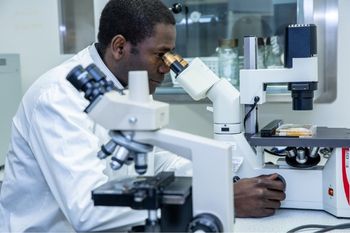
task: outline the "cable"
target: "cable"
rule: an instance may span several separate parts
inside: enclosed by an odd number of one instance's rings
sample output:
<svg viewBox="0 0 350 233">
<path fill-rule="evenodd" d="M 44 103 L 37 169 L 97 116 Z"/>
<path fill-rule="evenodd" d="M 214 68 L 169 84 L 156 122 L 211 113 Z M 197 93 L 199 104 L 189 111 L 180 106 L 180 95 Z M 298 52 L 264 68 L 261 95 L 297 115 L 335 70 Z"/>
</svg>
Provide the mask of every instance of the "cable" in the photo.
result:
<svg viewBox="0 0 350 233">
<path fill-rule="evenodd" d="M 304 225 L 296 227 L 286 232 L 289 233 L 293 233 L 299 231 L 299 230 L 303 230 L 309 228 L 325 228 L 330 227 L 330 225 L 326 225 L 312 224 L 307 224 L 309 225 Z"/>
<path fill-rule="evenodd" d="M 260 98 L 257 96 L 255 96 L 254 99 L 254 103 L 253 105 L 246 115 L 245 114 L 244 121 L 244 127 L 246 130 L 246 122 L 250 116 L 252 111 L 256 108 L 257 108 L 257 103 L 259 102 Z M 258 131 L 257 118 L 256 121 L 256 132 L 258 132 Z"/>
<path fill-rule="evenodd" d="M 256 104 L 256 121 L 255 128 L 255 132 L 258 132 L 259 131 L 258 118 L 258 107 Z"/>
<path fill-rule="evenodd" d="M 272 155 L 282 157 L 286 156 L 286 153 L 280 152 L 282 153 L 277 153 L 267 149 L 264 149 L 264 152 L 268 153 Z"/>
<path fill-rule="evenodd" d="M 344 224 L 340 224 L 332 226 L 327 227 L 321 230 L 314 232 L 316 233 L 320 233 L 327 232 L 333 230 L 348 229 L 350 229 L 350 223 L 346 223 Z"/>
<path fill-rule="evenodd" d="M 350 223 L 344 223 L 346 224 L 330 225 L 325 225 L 313 224 L 303 225 L 292 229 L 287 232 L 288 233 L 292 233 L 296 232 L 300 230 L 304 230 L 308 228 L 321 228 L 321 229 L 314 232 L 315 233 L 319 233 L 328 232 L 332 230 L 339 230 L 346 229 L 350 229 Z"/>
</svg>

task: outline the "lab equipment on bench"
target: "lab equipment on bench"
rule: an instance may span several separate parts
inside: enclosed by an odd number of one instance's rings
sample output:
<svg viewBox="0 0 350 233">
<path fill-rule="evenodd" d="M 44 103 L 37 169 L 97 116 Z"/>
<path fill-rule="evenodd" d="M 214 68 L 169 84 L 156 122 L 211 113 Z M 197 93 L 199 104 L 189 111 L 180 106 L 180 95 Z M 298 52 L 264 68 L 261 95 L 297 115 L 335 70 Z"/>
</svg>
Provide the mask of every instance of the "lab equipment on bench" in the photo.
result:
<svg viewBox="0 0 350 233">
<path fill-rule="evenodd" d="M 98 124 L 109 130 L 111 140 L 103 146 L 98 154 L 100 160 L 112 155 L 111 168 L 116 170 L 133 162 L 137 173 L 143 175 L 147 170 L 147 154 L 156 146 L 190 159 L 193 163 L 193 178 L 175 177 L 173 173 L 161 173 L 153 177 L 137 177 L 116 181 L 111 181 L 92 191 L 92 195 L 95 205 L 114 206 L 127 206 L 139 210 L 148 210 L 148 216 L 145 225 L 141 226 L 141 231 L 183 231 L 193 232 L 197 231 L 210 232 L 232 232 L 234 219 L 233 202 L 233 184 L 231 176 L 232 167 L 231 163 L 232 149 L 228 144 L 190 134 L 164 128 L 167 124 L 169 119 L 169 108 L 168 104 L 153 100 L 149 94 L 147 71 L 135 71 L 129 72 L 129 90 L 119 90 L 113 87 L 112 83 L 106 80 L 105 75 L 93 64 L 85 68 L 77 66 L 68 74 L 67 78 L 76 89 L 85 93 L 85 98 L 91 102 L 84 111 Z M 161 217 L 159 220 L 156 212 L 161 209 Z M 215 205 L 211 202 L 215 197 Z"/>
<path fill-rule="evenodd" d="M 163 56 L 165 62 L 177 76 L 177 81 L 193 99 L 197 100 L 207 97 L 213 102 L 214 126 L 214 138 L 232 144 L 235 148 L 233 159 L 234 171 L 239 177 L 250 177 L 264 174 L 279 173 L 286 183 L 286 198 L 282 203 L 282 208 L 313 209 L 324 210 L 338 217 L 350 217 L 350 186 L 349 181 L 350 165 L 350 129 L 317 127 L 314 134 L 310 137 L 289 137 L 263 136 L 258 132 L 257 105 L 266 102 L 266 85 L 270 83 L 288 83 L 293 99 L 293 110 L 311 110 L 313 106 L 313 93 L 317 88 L 318 70 L 316 52 L 316 25 L 289 25 L 286 30 L 285 69 L 256 69 L 256 38 L 249 37 L 245 38 L 244 50 L 245 54 L 245 69 L 240 70 L 240 94 L 228 81 L 218 78 L 198 57 L 189 64 L 177 54 L 168 53 Z M 285 147 L 284 154 L 280 153 L 280 157 L 274 165 L 265 161 L 265 154 L 266 148 L 275 148 L 277 147 Z M 241 129 L 241 111 L 240 104 L 246 104 L 244 123 L 245 133 Z M 282 123 L 278 121 L 266 127 L 273 131 L 277 129 L 274 125 Z"/>
</svg>

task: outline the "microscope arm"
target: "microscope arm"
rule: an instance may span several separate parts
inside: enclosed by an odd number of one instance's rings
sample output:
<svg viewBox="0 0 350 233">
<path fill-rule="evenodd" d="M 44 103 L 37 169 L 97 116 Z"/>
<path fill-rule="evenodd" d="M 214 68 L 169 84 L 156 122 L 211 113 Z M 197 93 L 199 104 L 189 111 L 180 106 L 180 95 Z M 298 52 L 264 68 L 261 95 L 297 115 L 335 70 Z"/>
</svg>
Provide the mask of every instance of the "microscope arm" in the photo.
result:
<svg viewBox="0 0 350 233">
<path fill-rule="evenodd" d="M 199 58 L 196 58 L 189 64 L 184 63 L 182 59 L 179 55 L 169 53 L 164 55 L 164 60 L 177 75 L 177 81 L 194 100 L 198 100 L 207 97 L 213 102 L 214 126 L 214 139 L 228 143 L 232 145 L 233 153 L 233 162 L 234 166 L 233 171 L 236 171 L 242 165 L 241 170 L 245 170 L 245 164 L 242 159 L 250 161 L 248 163 L 257 168 L 261 166 L 261 158 L 258 158 L 246 139 L 243 132 L 241 132 L 241 116 L 240 93 L 234 86 L 225 79 L 221 79 L 214 74 Z M 177 63 L 178 59 L 181 62 Z"/>
<path fill-rule="evenodd" d="M 288 69 L 284 68 L 278 69 L 240 69 L 240 78 L 241 104 L 253 104 L 256 96 L 260 99 L 258 103 L 262 104 L 266 102 L 266 90 L 263 86 L 269 83 L 273 83 L 310 82 L 317 82 L 318 78 L 318 62 L 317 57 L 309 57 L 305 58 L 293 58 L 293 67 Z"/>
<path fill-rule="evenodd" d="M 220 218 L 223 224 L 224 232 L 233 232 L 233 188 L 232 177 L 227 174 L 232 174 L 232 166 L 231 162 L 232 152 L 230 145 L 187 133 L 169 129 L 160 129 L 156 131 L 135 131 L 134 140 L 159 147 L 191 160 L 193 165 L 192 191 L 193 199 L 193 216 L 202 213 L 211 213 Z"/>
<path fill-rule="evenodd" d="M 234 170 L 238 169 L 244 158 L 246 160 L 255 167 L 260 167 L 262 162 L 261 159 L 256 156 L 241 130 L 241 115 L 240 94 L 236 88 L 225 79 L 221 79 L 214 74 L 199 58 L 195 58 L 177 77 L 178 82 L 193 99 L 198 100 L 207 97 L 213 102 L 214 126 L 214 139 L 226 142 L 233 145 L 234 154 L 233 155 L 233 163 L 238 165 L 238 167 L 232 169 Z"/>
<path fill-rule="evenodd" d="M 177 77 L 177 81 L 194 100 L 198 100 L 207 97 L 213 102 L 214 126 L 214 135 L 231 134 L 237 134 L 241 132 L 241 119 L 240 112 L 241 114 L 240 100 L 239 102 L 240 95 L 239 91 L 226 80 L 218 78 L 199 58 L 195 58 Z"/>
</svg>

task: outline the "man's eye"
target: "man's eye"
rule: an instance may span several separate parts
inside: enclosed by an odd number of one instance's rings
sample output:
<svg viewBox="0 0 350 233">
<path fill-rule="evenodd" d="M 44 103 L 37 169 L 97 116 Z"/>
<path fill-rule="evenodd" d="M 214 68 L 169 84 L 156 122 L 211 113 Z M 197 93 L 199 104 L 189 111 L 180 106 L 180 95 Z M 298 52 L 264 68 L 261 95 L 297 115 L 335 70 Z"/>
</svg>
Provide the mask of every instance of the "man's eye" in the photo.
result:
<svg viewBox="0 0 350 233">
<path fill-rule="evenodd" d="M 165 53 L 156 53 L 156 55 L 160 58 L 162 58 L 163 57 Z"/>
</svg>

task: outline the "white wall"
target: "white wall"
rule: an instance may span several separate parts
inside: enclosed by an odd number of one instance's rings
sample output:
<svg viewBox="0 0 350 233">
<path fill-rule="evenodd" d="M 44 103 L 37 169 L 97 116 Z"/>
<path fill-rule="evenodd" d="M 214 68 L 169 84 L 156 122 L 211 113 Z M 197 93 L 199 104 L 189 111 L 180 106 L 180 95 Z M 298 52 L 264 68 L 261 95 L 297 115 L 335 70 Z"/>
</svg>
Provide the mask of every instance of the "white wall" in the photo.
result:
<svg viewBox="0 0 350 233">
<path fill-rule="evenodd" d="M 0 0 L 0 53 L 20 53 L 22 81 L 22 86 L 25 91 L 36 78 L 50 68 L 66 59 L 68 56 L 60 55 L 59 48 L 58 25 L 58 16 L 57 1 L 51 0 L 32 0 L 28 1 L 20 0 Z"/>
<path fill-rule="evenodd" d="M 30 0 L 32 1 L 8 0 L 0 0 L 0 53 L 20 54 L 20 65 L 21 81 L 15 82 L 17 86 L 13 85 L 14 80 L 5 80 L 10 76 L 5 76 L 1 81 L 2 95 L 9 92 L 11 96 L 2 97 L 1 106 L 1 111 L 0 123 L 3 127 L 0 133 L 0 165 L 4 163 L 4 159 L 8 146 L 10 136 L 11 120 L 16 111 L 19 100 L 23 92 L 38 76 L 49 68 L 58 63 L 64 59 L 58 52 L 58 48 L 57 5 L 56 1 Z M 11 90 L 5 89 L 10 88 Z"/>
<path fill-rule="evenodd" d="M 25 91 L 33 81 L 41 74 L 50 68 L 64 60 L 69 56 L 59 55 L 58 16 L 57 1 L 37 0 L 26 1 L 22 0 L 0 0 L 0 53 L 20 53 L 21 60 L 22 85 Z M 283 118 L 286 122 L 305 123 L 311 123 L 328 126 L 337 127 L 350 127 L 349 110 L 348 99 L 350 99 L 350 77 L 348 68 L 350 64 L 348 60 L 350 49 L 349 43 L 350 39 L 350 1 L 346 0 L 339 0 L 339 24 L 338 57 L 338 97 L 334 103 L 328 104 L 315 104 L 313 112 L 293 112 L 289 104 L 266 104 L 260 108 L 260 119 L 262 125 L 275 118 Z M 212 132 L 212 115 L 205 110 L 206 104 L 187 104 L 183 105 L 171 105 L 171 118 L 170 127 L 205 136 L 211 136 Z"/>
</svg>

